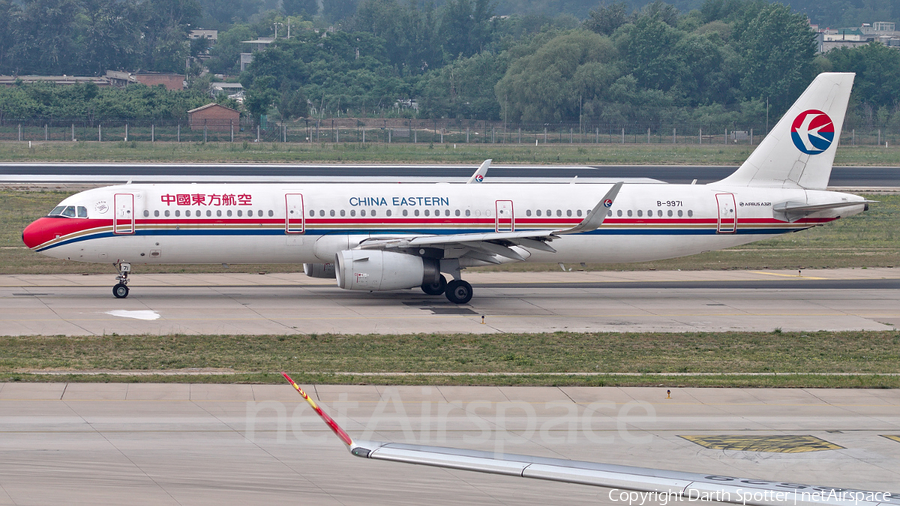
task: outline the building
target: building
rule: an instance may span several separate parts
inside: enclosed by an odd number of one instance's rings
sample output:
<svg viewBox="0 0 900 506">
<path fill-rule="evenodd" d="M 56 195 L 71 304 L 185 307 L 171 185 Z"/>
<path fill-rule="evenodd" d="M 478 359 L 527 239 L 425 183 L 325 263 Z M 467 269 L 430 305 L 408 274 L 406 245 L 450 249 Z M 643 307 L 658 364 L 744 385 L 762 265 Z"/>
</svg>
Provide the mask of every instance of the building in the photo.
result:
<svg viewBox="0 0 900 506">
<path fill-rule="evenodd" d="M 149 86 L 162 85 L 168 90 L 183 90 L 185 87 L 185 78 L 183 74 L 178 74 L 151 72 L 141 72 L 135 73 L 116 71 L 107 71 L 105 76 L 111 86 L 124 87 L 128 85 L 140 83 Z"/>
<path fill-rule="evenodd" d="M 240 122 L 240 115 L 239 111 L 215 103 L 211 103 L 188 111 L 189 123 L 192 130 L 227 131 L 238 130 Z"/>
<path fill-rule="evenodd" d="M 210 43 L 208 44 L 211 46 L 217 42 L 218 30 L 196 29 L 190 31 L 189 37 L 191 40 L 203 38 L 209 39 Z"/>
<path fill-rule="evenodd" d="M 900 48 L 900 32 L 895 31 L 895 22 L 876 22 L 871 24 L 866 22 L 859 28 L 849 28 L 817 30 L 818 34 L 819 52 L 827 52 L 838 47 L 857 47 L 877 41 L 889 47 Z"/>
<path fill-rule="evenodd" d="M 53 83 L 59 85 L 67 85 L 93 83 L 99 86 L 110 86 L 110 81 L 105 77 L 87 77 L 69 76 L 65 75 L 61 76 L 40 76 L 30 75 L 6 76 L 0 75 L 0 86 L 13 86 L 20 82 L 24 84 L 41 83 Z"/>
</svg>

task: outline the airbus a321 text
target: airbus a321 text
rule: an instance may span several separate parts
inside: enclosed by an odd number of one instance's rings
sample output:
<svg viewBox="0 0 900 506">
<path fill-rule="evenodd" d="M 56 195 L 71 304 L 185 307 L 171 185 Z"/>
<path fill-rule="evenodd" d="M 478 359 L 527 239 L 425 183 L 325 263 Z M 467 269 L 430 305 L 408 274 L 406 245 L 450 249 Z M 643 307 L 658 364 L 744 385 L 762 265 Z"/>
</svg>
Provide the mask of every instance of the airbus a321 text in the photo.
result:
<svg viewBox="0 0 900 506">
<path fill-rule="evenodd" d="M 466 184 L 374 184 L 344 183 L 274 184 L 128 184 L 94 189 L 75 194 L 23 230 L 23 241 L 32 250 L 64 260 L 113 263 L 120 271 L 113 292 L 116 297 L 127 297 L 131 264 L 248 263 L 303 263 L 306 274 L 313 277 L 334 277 L 341 289 L 379 291 L 419 287 L 430 295 L 444 294 L 452 303 L 468 303 L 473 289 L 459 274 L 467 267 L 514 262 L 577 262 L 610 263 L 651 261 L 722 249 L 816 226 L 866 210 L 867 200 L 851 194 L 826 191 L 854 77 L 848 73 L 820 74 L 736 172 L 720 181 L 703 185 L 599 183 L 547 184 L 480 183 L 491 160 L 487 160 Z"/>
</svg>

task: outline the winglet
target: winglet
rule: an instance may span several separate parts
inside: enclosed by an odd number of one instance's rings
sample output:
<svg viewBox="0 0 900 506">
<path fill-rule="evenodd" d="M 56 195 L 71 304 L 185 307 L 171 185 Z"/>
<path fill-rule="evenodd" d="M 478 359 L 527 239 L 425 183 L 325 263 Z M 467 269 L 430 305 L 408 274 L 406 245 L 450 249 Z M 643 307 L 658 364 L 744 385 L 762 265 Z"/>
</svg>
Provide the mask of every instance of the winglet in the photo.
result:
<svg viewBox="0 0 900 506">
<path fill-rule="evenodd" d="M 352 449 L 354 447 L 354 443 L 351 437 L 327 414 L 303 391 L 301 387 L 294 382 L 285 372 L 281 372 L 285 378 L 311 406 L 319 415 L 331 429 L 346 445 Z"/>
<path fill-rule="evenodd" d="M 487 172 L 492 161 L 492 159 L 486 159 L 480 166 L 476 171 L 468 180 L 465 184 L 470 184 L 474 182 L 481 183 L 486 175 Z"/>
<path fill-rule="evenodd" d="M 613 185 L 612 187 L 596 205 L 582 222 L 572 228 L 556 231 L 555 234 L 571 234 L 587 232 L 595 230 L 600 227 L 608 214 L 604 210 L 611 207 L 624 182 L 620 181 Z"/>
</svg>

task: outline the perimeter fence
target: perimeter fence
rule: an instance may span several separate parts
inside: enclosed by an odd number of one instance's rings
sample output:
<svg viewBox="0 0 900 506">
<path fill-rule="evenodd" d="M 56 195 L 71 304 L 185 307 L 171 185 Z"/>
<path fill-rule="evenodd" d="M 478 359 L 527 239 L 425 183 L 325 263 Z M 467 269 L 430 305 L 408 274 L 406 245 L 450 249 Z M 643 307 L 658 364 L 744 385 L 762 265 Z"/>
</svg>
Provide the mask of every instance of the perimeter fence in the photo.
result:
<svg viewBox="0 0 900 506">
<path fill-rule="evenodd" d="M 728 128 L 699 125 L 554 123 L 550 124 L 505 124 L 501 122 L 454 120 L 424 120 L 339 118 L 322 120 L 310 119 L 280 123 L 269 121 L 259 125 L 247 121 L 209 120 L 202 122 L 167 120 L 104 121 L 25 119 L 0 119 L 0 141 L 187 142 L 360 143 L 493 144 L 514 144 L 518 145 L 565 144 L 758 144 L 764 136 L 766 125 L 738 125 Z M 900 131 L 885 129 L 865 129 L 847 128 L 842 135 L 844 145 L 895 146 L 900 142 Z"/>
</svg>

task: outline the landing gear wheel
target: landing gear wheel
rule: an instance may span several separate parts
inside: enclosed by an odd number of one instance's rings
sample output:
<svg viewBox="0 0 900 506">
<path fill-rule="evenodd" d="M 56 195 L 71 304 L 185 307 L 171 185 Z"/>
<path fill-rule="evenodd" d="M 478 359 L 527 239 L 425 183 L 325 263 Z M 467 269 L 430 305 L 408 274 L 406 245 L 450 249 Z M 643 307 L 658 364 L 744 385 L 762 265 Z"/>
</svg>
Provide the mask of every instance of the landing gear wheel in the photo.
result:
<svg viewBox="0 0 900 506">
<path fill-rule="evenodd" d="M 457 304 L 463 304 L 467 303 L 471 300 L 473 293 L 472 287 L 467 281 L 457 279 L 449 282 L 447 285 L 445 295 L 450 302 Z"/>
<path fill-rule="evenodd" d="M 114 286 L 112 290 L 113 294 L 116 298 L 126 298 L 129 293 L 129 288 L 125 284 L 119 283 Z"/>
<path fill-rule="evenodd" d="M 437 283 L 429 283 L 421 285 L 421 289 L 428 295 L 440 295 L 444 293 L 448 285 L 446 278 L 442 274 Z"/>
</svg>

